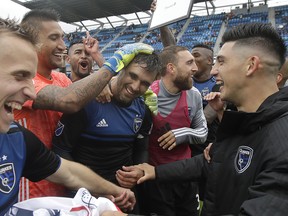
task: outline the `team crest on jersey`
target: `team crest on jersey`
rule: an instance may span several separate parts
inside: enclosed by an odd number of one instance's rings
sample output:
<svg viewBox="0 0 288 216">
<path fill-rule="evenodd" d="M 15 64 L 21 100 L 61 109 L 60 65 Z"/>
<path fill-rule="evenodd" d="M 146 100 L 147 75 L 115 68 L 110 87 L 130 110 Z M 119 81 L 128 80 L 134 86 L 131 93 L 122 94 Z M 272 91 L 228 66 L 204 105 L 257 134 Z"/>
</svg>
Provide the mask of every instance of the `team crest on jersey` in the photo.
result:
<svg viewBox="0 0 288 216">
<path fill-rule="evenodd" d="M 235 159 L 234 164 L 235 162 L 235 168 L 238 173 L 243 173 L 250 165 L 253 155 L 253 149 L 247 146 L 240 146 L 238 149 Z"/>
<path fill-rule="evenodd" d="M 134 120 L 133 129 L 136 134 L 139 130 L 142 124 L 142 119 L 140 118 L 135 118 Z"/>
<path fill-rule="evenodd" d="M 206 88 L 202 89 L 201 93 L 202 97 L 205 97 L 208 93 L 209 95 L 209 91 L 210 92 L 208 87 L 204 87 Z"/>
<path fill-rule="evenodd" d="M 59 121 L 58 120 L 57 128 L 56 126 L 55 134 L 56 136 L 60 136 L 62 133 L 64 129 L 64 124 Z"/>
<path fill-rule="evenodd" d="M 11 163 L 5 163 L 7 164 L 2 164 L 0 167 L 0 191 L 4 193 L 10 193 L 14 187 L 15 183 L 15 177 L 16 179 L 14 165 Z"/>
</svg>

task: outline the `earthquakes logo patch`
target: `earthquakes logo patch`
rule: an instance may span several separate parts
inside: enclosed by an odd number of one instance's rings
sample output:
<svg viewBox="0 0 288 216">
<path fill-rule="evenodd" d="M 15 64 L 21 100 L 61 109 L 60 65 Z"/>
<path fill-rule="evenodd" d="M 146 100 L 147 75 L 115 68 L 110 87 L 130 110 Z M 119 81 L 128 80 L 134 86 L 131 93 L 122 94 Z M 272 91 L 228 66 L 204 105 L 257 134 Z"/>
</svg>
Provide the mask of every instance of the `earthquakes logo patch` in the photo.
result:
<svg viewBox="0 0 288 216">
<path fill-rule="evenodd" d="M 139 130 L 142 124 L 142 119 L 140 118 L 135 118 L 134 120 L 133 129 L 136 134 Z"/>
<path fill-rule="evenodd" d="M 238 173 L 243 173 L 250 165 L 253 155 L 253 149 L 247 146 L 240 146 L 238 149 L 235 159 L 234 164 L 235 164 L 235 168 Z"/>
<path fill-rule="evenodd" d="M 55 134 L 56 136 L 60 136 L 62 133 L 64 129 L 64 124 L 59 121 L 57 124 L 57 129 L 56 127 Z"/>
<path fill-rule="evenodd" d="M 201 92 L 202 98 L 208 94 L 210 93 L 208 92 L 210 92 L 208 87 L 205 87 L 205 88 L 201 90 Z"/>
<path fill-rule="evenodd" d="M 15 174 L 14 165 L 11 163 L 5 163 L 7 164 L 2 164 L 0 167 L 0 191 L 4 193 L 10 193 L 14 187 L 15 183 L 15 178 L 16 178 Z"/>
</svg>

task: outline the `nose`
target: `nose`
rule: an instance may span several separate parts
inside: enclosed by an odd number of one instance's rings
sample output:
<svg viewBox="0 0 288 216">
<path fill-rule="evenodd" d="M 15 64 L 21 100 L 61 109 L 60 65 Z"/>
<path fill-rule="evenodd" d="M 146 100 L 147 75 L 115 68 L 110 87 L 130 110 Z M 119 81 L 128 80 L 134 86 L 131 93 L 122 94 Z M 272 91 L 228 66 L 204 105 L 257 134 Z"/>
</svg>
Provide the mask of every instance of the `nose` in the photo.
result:
<svg viewBox="0 0 288 216">
<path fill-rule="evenodd" d="M 25 87 L 24 88 L 23 92 L 27 99 L 25 100 L 35 100 L 36 98 L 36 94 L 34 85 L 32 80 L 30 81 L 29 81 L 28 85 Z"/>
<path fill-rule="evenodd" d="M 215 63 L 215 64 L 212 68 L 210 74 L 214 76 L 218 75 L 219 72 L 218 69 L 217 63 Z"/>
<path fill-rule="evenodd" d="M 89 55 L 87 52 L 83 51 L 81 54 L 81 58 L 87 58 Z"/>
<path fill-rule="evenodd" d="M 66 46 L 63 38 L 60 38 L 57 48 L 63 51 L 66 50 Z"/>
<path fill-rule="evenodd" d="M 198 71 L 198 68 L 196 62 L 195 64 L 195 60 L 192 65 L 192 69 L 193 75 Z"/>
<path fill-rule="evenodd" d="M 137 80 L 135 80 L 132 84 L 131 86 L 133 91 L 135 92 L 139 92 L 140 91 L 140 87 L 141 83 L 140 80 L 135 81 Z"/>
</svg>

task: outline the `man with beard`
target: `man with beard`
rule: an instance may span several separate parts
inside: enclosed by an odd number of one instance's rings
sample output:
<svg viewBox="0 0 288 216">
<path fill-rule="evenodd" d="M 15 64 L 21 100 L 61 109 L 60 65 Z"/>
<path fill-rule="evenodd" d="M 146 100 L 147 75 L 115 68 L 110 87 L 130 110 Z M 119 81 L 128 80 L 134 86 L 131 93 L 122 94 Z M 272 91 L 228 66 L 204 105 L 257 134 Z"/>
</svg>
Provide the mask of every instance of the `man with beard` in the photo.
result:
<svg viewBox="0 0 288 216">
<path fill-rule="evenodd" d="M 208 130 L 202 107 L 202 103 L 201 96 L 198 90 L 191 86 L 193 85 L 192 75 L 198 70 L 194 58 L 187 48 L 176 45 L 165 47 L 160 56 L 163 66 L 161 73 L 161 79 L 156 81 L 152 84 L 151 88 L 158 96 L 158 115 L 153 117 L 153 126 L 149 140 L 149 163 L 155 166 L 172 162 L 184 159 L 191 158 L 191 151 L 189 145 L 195 143 L 203 143 L 206 139 Z M 191 182 L 183 182 L 158 184 L 157 182 L 147 182 L 146 195 L 147 213 L 156 213 L 160 215 L 170 216 L 174 215 L 188 215 L 195 216 L 199 214 L 198 207 L 197 185 Z M 132 172 L 131 167 L 117 172 L 117 176 L 124 181 L 132 175 L 128 171 Z"/>
<path fill-rule="evenodd" d="M 37 96 L 35 100 L 28 101 L 22 106 L 20 110 L 15 110 L 15 119 L 22 125 L 30 130 L 50 149 L 52 146 L 52 137 L 58 122 L 63 112 L 69 113 L 78 111 L 97 96 L 112 77 L 123 67 L 128 64 L 132 56 L 139 52 L 152 53 L 153 49 L 149 46 L 142 44 L 136 45 L 128 50 L 123 51 L 107 61 L 105 65 L 97 72 L 77 82 L 72 83 L 65 74 L 53 71 L 62 66 L 62 57 L 66 48 L 63 39 L 64 34 L 59 24 L 60 16 L 56 11 L 47 9 L 41 9 L 37 10 L 32 10 L 25 14 L 21 22 L 21 26 L 25 29 L 31 29 L 37 33 L 38 47 L 37 53 L 38 59 L 37 73 L 33 80 Z M 46 181 L 35 182 L 30 182 L 26 179 L 21 180 L 20 200 L 24 200 L 29 198 L 45 196 L 63 196 L 65 192 L 63 187 Z M 85 45 L 85 49 L 91 52 L 95 49 L 96 45 L 89 37 L 84 39 Z"/>
<path fill-rule="evenodd" d="M 53 150 L 62 157 L 71 160 L 79 162 L 89 167 L 106 179 L 112 182 L 127 188 L 133 188 L 136 184 L 137 179 L 144 174 L 142 172 L 136 173 L 130 182 L 122 182 L 115 178 L 116 171 L 123 167 L 148 161 L 148 137 L 151 127 L 151 114 L 142 97 L 139 97 L 144 94 L 155 79 L 160 69 L 161 65 L 158 56 L 154 54 L 138 54 L 127 67 L 124 67 L 117 77 L 111 80 L 108 85 L 113 95 L 112 101 L 108 103 L 102 103 L 95 101 L 90 102 L 84 109 L 77 113 L 69 115 L 64 114 L 58 124 L 53 141 Z M 140 197 L 138 195 L 138 203 Z"/>
<path fill-rule="evenodd" d="M 147 164 L 137 166 L 144 171 L 145 175 L 138 183 L 155 178 L 159 181 L 174 181 L 178 183 L 182 181 L 196 181 L 207 180 L 202 215 L 210 216 L 215 215 L 259 215 L 264 216 L 273 215 L 286 216 L 288 207 L 288 165 L 288 147 L 287 142 L 288 136 L 287 132 L 288 118 L 288 89 L 284 87 L 279 90 L 276 82 L 279 70 L 285 61 L 286 46 L 283 40 L 270 23 L 249 23 L 236 26 L 225 33 L 222 38 L 223 45 L 218 54 L 212 73 L 216 77 L 217 83 L 221 84 L 220 91 L 211 101 L 223 108 L 223 101 L 230 102 L 236 106 L 239 111 L 225 110 L 217 132 L 217 141 L 211 146 L 210 153 L 211 159 L 209 164 L 201 154 L 190 159 L 159 166 L 154 168 Z"/>
<path fill-rule="evenodd" d="M 34 100 L 36 96 L 32 79 L 36 74 L 38 58 L 35 45 L 37 41 L 35 32 L 21 28 L 14 20 L 4 19 L 0 18 L 0 43 L 1 47 L 0 54 L 0 78 L 1 82 L 0 89 L 0 180 L 0 215 L 3 216 L 14 203 L 18 201 L 19 183 L 22 175 L 33 181 L 37 181 L 44 179 L 67 186 L 76 190 L 82 187 L 87 188 L 91 193 L 99 195 L 113 195 L 115 199 L 121 199 L 126 208 L 133 208 L 135 201 L 134 195 L 130 190 L 122 188 L 105 180 L 86 167 L 80 164 L 65 160 L 47 149 L 43 143 L 31 132 L 18 124 L 14 122 L 13 110 L 22 108 L 23 104 L 28 100 Z"/>
<path fill-rule="evenodd" d="M 105 61 L 99 49 L 99 45 L 98 41 L 90 36 L 88 32 L 87 33 L 87 37 L 85 38 L 89 38 L 91 44 L 94 44 L 95 49 L 92 51 L 88 53 L 88 51 L 86 50 L 82 40 L 80 41 L 72 41 L 69 46 L 68 53 L 66 60 L 70 65 L 71 69 L 71 74 L 69 78 L 70 78 L 72 82 L 74 82 L 86 77 L 87 76 L 91 74 L 93 69 L 93 60 L 95 60 L 96 64 L 100 67 L 102 67 Z"/>
</svg>

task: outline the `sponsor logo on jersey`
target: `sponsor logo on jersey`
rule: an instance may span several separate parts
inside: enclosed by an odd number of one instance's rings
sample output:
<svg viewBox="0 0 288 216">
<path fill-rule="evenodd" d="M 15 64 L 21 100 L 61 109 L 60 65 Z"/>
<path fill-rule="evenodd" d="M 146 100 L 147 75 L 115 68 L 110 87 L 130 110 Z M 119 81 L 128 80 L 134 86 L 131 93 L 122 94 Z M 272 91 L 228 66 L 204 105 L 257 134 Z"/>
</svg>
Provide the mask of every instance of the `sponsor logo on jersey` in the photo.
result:
<svg viewBox="0 0 288 216">
<path fill-rule="evenodd" d="M 14 165 L 11 163 L 5 163 L 7 164 L 2 164 L 0 167 L 0 191 L 4 193 L 10 193 L 14 187 L 15 183 L 15 177 L 16 179 Z"/>
<path fill-rule="evenodd" d="M 55 135 L 58 136 L 60 136 L 62 133 L 64 129 L 64 124 L 59 121 L 58 122 L 57 127 L 55 131 Z"/>
<path fill-rule="evenodd" d="M 133 129 L 136 134 L 139 130 L 142 124 L 142 119 L 137 117 L 134 119 L 133 128 Z"/>
<path fill-rule="evenodd" d="M 108 127 L 108 124 L 104 118 L 99 122 L 97 123 L 96 127 Z"/>
<path fill-rule="evenodd" d="M 238 149 L 235 159 L 234 164 L 235 164 L 235 168 L 238 173 L 243 173 L 250 165 L 253 155 L 253 149 L 247 146 L 240 146 Z"/>
</svg>

